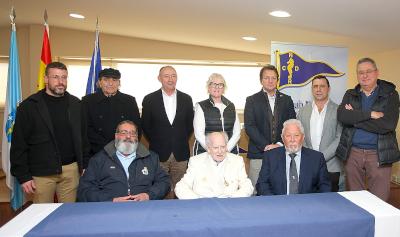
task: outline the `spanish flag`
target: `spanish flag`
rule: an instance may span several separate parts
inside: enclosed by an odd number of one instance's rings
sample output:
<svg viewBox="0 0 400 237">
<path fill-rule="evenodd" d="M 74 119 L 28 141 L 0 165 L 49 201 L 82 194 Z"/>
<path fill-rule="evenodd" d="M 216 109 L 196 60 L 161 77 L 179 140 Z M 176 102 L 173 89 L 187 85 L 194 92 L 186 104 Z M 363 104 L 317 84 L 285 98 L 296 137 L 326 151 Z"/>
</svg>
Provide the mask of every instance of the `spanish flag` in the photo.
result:
<svg viewBox="0 0 400 237">
<path fill-rule="evenodd" d="M 47 22 L 47 12 L 45 12 L 45 20 L 44 27 L 43 42 L 42 47 L 40 64 L 38 77 L 37 86 L 38 91 L 44 88 L 45 88 L 45 84 L 44 79 L 45 71 L 47 64 L 51 63 L 51 54 L 49 36 L 49 28 Z"/>
</svg>

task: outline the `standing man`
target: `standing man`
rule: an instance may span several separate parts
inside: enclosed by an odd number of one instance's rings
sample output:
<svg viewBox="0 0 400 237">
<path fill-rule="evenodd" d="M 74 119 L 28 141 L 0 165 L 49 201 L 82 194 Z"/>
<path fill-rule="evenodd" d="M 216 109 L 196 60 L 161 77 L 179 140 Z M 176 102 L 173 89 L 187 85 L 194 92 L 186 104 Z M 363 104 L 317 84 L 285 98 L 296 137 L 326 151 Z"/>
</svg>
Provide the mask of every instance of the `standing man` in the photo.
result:
<svg viewBox="0 0 400 237">
<path fill-rule="evenodd" d="M 87 134 L 91 146 L 90 155 L 92 156 L 99 151 L 102 150 L 105 145 L 114 139 L 114 134 L 115 128 L 119 122 L 126 120 L 131 120 L 136 124 L 140 124 L 140 116 L 135 97 L 119 92 L 121 75 L 119 71 L 112 68 L 107 68 L 100 71 L 99 76 L 98 86 L 101 90 L 93 94 L 87 95 L 82 98 L 82 105 L 84 116 L 84 125 L 86 126 Z M 85 161 L 85 168 L 87 165 L 87 161 Z M 140 126 L 138 130 L 140 136 Z"/>
<path fill-rule="evenodd" d="M 148 140 L 150 150 L 154 151 L 158 153 L 161 165 L 171 177 L 171 191 L 167 198 L 175 198 L 173 191 L 176 183 L 182 178 L 186 171 L 187 167 L 187 163 L 190 156 L 189 145 L 189 139 L 193 131 L 193 121 L 194 113 L 192 100 L 190 96 L 176 89 L 177 75 L 176 70 L 171 66 L 165 66 L 160 69 L 158 79 L 161 84 L 161 89 L 149 94 L 144 97 L 142 105 L 142 126 L 144 133 Z"/>
<path fill-rule="evenodd" d="M 379 73 L 378 69 L 374 60 L 370 58 L 361 58 L 357 64 L 357 77 L 359 84 L 353 89 L 347 90 L 338 109 L 338 119 L 343 125 L 343 130 L 338 148 L 336 154 L 339 158 L 345 161 L 345 168 L 348 187 L 351 191 L 367 189 L 372 193 L 381 198 L 382 200 L 387 201 L 390 194 L 390 180 L 392 163 L 400 160 L 400 154 L 397 143 L 395 130 L 399 119 L 399 95 L 394 84 L 387 81 L 378 79 Z"/>
<path fill-rule="evenodd" d="M 81 132 L 81 108 L 79 99 L 66 92 L 68 74 L 66 66 L 59 62 L 53 62 L 47 65 L 44 78 L 46 88 L 30 96 L 18 106 L 11 147 L 11 172 L 18 180 L 26 194 L 33 194 L 33 203 L 53 203 L 55 192 L 59 202 L 75 202 L 76 194 L 80 173 L 82 169 L 83 154 L 87 154 L 87 142 Z"/>
<path fill-rule="evenodd" d="M 259 174 L 259 178 L 256 186 L 258 195 L 277 195 L 315 193 L 326 192 L 330 192 L 331 186 L 325 160 L 322 153 L 308 148 L 302 147 L 304 140 L 304 129 L 300 121 L 295 119 L 291 119 L 286 121 L 283 125 L 282 137 L 284 146 L 265 152 L 261 170 Z"/>
<path fill-rule="evenodd" d="M 313 102 L 306 105 L 299 110 L 298 117 L 304 127 L 305 133 L 305 137 L 304 146 L 311 149 L 322 152 L 327 163 L 333 193 L 339 191 L 339 181 L 340 175 L 343 170 L 342 161 L 335 156 L 336 149 L 339 143 L 342 128 L 341 124 L 337 121 L 337 111 L 338 105 L 329 99 L 330 85 L 328 79 L 324 76 L 320 75 L 312 79 L 312 87 Z"/>
<path fill-rule="evenodd" d="M 254 95 L 247 97 L 244 112 L 244 121 L 246 133 L 249 137 L 248 153 L 247 157 L 250 159 L 249 176 L 254 187 L 256 184 L 260 170 L 264 151 L 267 151 L 278 147 L 282 145 L 281 132 L 285 121 L 296 117 L 293 101 L 292 101 L 291 97 L 282 93 L 277 90 L 278 76 L 278 72 L 275 66 L 271 65 L 267 65 L 262 68 L 260 72 L 260 82 L 262 86 L 262 90 Z"/>
</svg>

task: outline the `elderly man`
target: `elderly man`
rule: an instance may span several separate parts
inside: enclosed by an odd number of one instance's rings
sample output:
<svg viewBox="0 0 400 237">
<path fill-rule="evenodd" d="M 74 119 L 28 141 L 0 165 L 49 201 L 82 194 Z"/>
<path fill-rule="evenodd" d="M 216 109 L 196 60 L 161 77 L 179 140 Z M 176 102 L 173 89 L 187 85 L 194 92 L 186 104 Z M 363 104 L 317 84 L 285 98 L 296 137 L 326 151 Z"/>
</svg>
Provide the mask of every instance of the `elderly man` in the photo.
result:
<svg viewBox="0 0 400 237">
<path fill-rule="evenodd" d="M 337 109 L 338 105 L 329 99 L 330 85 L 329 81 L 325 76 L 319 75 L 312 79 L 312 91 L 313 101 L 303 107 L 299 110 L 298 117 L 305 129 L 305 137 L 304 146 L 323 153 L 327 164 L 333 192 L 337 192 L 339 189 L 339 182 L 340 174 L 343 173 L 343 166 L 342 161 L 335 156 L 336 149 L 339 143 L 342 128 L 341 124 L 337 120 Z"/>
<path fill-rule="evenodd" d="M 132 201 L 142 201 L 158 199 L 163 199 L 170 189 L 169 177 L 159 165 L 158 156 L 153 152 L 147 150 L 142 144 L 138 142 L 138 132 L 137 127 L 132 121 L 123 121 L 118 124 L 115 134 L 115 140 L 106 145 L 103 150 L 90 159 L 89 165 L 80 180 L 78 191 L 78 201 L 86 202 L 107 201 L 119 202 Z"/>
<path fill-rule="evenodd" d="M 140 126 L 140 115 L 139 112 L 135 97 L 119 92 L 121 75 L 118 70 L 111 68 L 107 68 L 100 71 L 98 85 L 101 90 L 93 94 L 87 95 L 82 98 L 82 106 L 84 113 L 84 120 L 88 138 L 91 146 L 91 156 L 102 150 L 105 145 L 114 139 L 114 130 L 118 123 L 125 120 L 131 120 L 138 126 Z M 140 136 L 140 127 L 139 127 L 138 131 Z M 87 165 L 87 161 L 85 161 L 85 166 Z"/>
<path fill-rule="evenodd" d="M 269 151 L 265 153 L 258 181 L 256 186 L 258 195 L 275 195 L 296 194 L 326 192 L 330 192 L 331 188 L 331 183 L 329 177 L 325 160 L 323 154 L 320 152 L 309 149 L 302 146 L 304 139 L 304 130 L 300 121 L 295 119 L 290 119 L 283 124 L 282 135 L 284 146 Z"/>
<path fill-rule="evenodd" d="M 226 133 L 222 132 L 213 132 L 206 135 L 207 154 L 206 152 L 190 158 L 187 171 L 183 178 L 176 184 L 175 193 L 179 199 L 186 199 L 205 198 L 216 197 L 220 198 L 233 197 L 249 197 L 253 192 L 253 187 L 250 180 L 247 176 L 244 163 L 242 157 L 227 152 L 227 147 L 228 137 Z"/>
<path fill-rule="evenodd" d="M 394 84 L 383 80 L 378 80 L 379 72 L 377 67 L 375 61 L 369 58 L 363 58 L 358 61 L 357 66 L 357 77 L 359 84 L 353 89 L 349 89 L 345 94 L 337 112 L 339 121 L 343 123 L 343 130 L 336 154 L 339 158 L 345 161 L 345 169 L 347 177 L 347 182 L 349 190 L 353 191 L 366 189 L 387 202 L 390 192 L 390 180 L 392 163 L 400 160 L 400 154 L 396 137 L 396 128 L 399 117 L 399 95 Z"/>
</svg>

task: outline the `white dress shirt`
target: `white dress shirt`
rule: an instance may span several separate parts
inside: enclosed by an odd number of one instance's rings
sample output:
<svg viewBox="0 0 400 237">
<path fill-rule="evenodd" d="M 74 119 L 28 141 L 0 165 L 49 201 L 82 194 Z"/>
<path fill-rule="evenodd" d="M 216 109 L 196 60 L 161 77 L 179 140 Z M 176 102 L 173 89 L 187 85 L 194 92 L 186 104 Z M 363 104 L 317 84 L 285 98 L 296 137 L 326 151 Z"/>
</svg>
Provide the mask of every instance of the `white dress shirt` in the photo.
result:
<svg viewBox="0 0 400 237">
<path fill-rule="evenodd" d="M 176 89 L 173 94 L 169 96 L 163 89 L 161 89 L 162 91 L 163 101 L 165 110 L 169 121 L 172 126 L 176 114 L 177 100 L 177 94 Z"/>
<path fill-rule="evenodd" d="M 291 157 L 290 157 L 288 152 L 285 152 L 286 156 L 286 170 L 287 188 L 287 194 L 289 194 L 290 178 L 289 179 L 290 167 Z M 298 178 L 298 182 L 300 183 L 299 176 L 300 178 L 300 172 L 301 154 L 301 148 L 296 154 L 295 158 L 294 159 L 296 163 L 296 166 Z"/>
<path fill-rule="evenodd" d="M 198 103 L 196 103 L 195 108 L 194 121 L 193 119 L 194 134 L 196 139 L 205 150 L 207 150 L 207 148 L 205 140 L 205 125 L 206 127 L 205 121 L 204 112 L 201 107 Z M 232 133 L 232 137 L 228 140 L 227 147 L 228 151 L 231 151 L 237 144 L 240 138 L 240 129 L 241 131 L 239 119 L 237 114 L 236 112 L 236 116 Z M 223 132 L 224 130 L 224 123 L 223 112 L 226 107 L 226 105 L 222 103 L 215 103 L 215 107 L 217 107 L 220 111 Z"/>
<path fill-rule="evenodd" d="M 272 114 L 274 114 L 274 108 L 276 96 L 276 90 L 273 96 L 270 96 L 267 92 L 267 91 L 263 89 L 263 91 L 267 94 L 271 110 Z"/>
<path fill-rule="evenodd" d="M 310 121 L 310 136 L 312 147 L 315 150 L 319 151 L 319 148 L 322 136 L 324 120 L 325 118 L 327 107 L 328 102 L 326 103 L 325 104 L 321 112 L 319 112 L 318 108 L 314 101 L 312 103 L 312 111 Z"/>
</svg>

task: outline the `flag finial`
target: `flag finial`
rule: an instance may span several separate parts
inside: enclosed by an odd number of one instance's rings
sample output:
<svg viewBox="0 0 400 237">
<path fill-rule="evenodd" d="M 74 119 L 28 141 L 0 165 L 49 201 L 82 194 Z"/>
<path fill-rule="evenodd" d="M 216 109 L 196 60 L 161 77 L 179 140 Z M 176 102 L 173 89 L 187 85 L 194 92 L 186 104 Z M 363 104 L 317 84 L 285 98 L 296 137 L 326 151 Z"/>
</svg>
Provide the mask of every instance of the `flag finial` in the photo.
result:
<svg viewBox="0 0 400 237">
<path fill-rule="evenodd" d="M 96 21 L 96 31 L 100 30 L 99 29 L 99 20 L 97 16 Z"/>
<path fill-rule="evenodd" d="M 10 13 L 11 24 L 14 24 L 15 22 L 16 17 L 15 8 L 12 6 Z"/>
<path fill-rule="evenodd" d="M 44 12 L 44 20 L 45 24 L 47 24 L 48 18 L 47 9 L 45 9 Z"/>
</svg>

